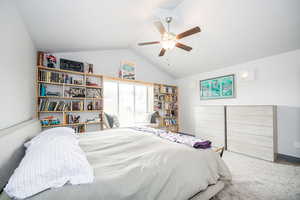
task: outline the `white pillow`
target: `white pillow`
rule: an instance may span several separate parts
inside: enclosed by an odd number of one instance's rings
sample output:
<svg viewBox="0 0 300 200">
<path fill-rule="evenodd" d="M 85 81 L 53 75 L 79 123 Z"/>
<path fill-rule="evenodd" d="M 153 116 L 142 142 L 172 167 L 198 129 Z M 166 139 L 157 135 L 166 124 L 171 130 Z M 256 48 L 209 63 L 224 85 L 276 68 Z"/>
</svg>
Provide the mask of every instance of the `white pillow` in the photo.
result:
<svg viewBox="0 0 300 200">
<path fill-rule="evenodd" d="M 42 133 L 25 145 L 28 147 L 25 155 L 18 167 L 14 172 L 4 190 L 11 198 L 16 198 L 21 199 L 29 197 L 47 189 L 61 187 L 67 183 L 74 184 L 92 183 L 94 179 L 93 169 L 88 162 L 84 153 L 79 146 L 75 134 L 65 129 L 53 129 L 53 130 Z"/>
<path fill-rule="evenodd" d="M 75 136 L 75 130 L 71 128 L 67 127 L 57 127 L 55 128 L 51 128 L 46 130 L 42 132 L 32 139 L 24 144 L 25 147 L 27 148 L 32 144 L 50 140 L 57 137 L 61 137 L 73 135 Z"/>
</svg>

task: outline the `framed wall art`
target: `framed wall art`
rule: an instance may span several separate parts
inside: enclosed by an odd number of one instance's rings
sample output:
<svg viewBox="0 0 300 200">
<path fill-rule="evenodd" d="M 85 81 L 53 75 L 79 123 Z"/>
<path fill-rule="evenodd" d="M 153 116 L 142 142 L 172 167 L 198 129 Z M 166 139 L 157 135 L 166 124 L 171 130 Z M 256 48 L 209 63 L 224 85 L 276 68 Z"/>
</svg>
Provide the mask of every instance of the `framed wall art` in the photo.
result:
<svg viewBox="0 0 300 200">
<path fill-rule="evenodd" d="M 135 78 L 135 63 L 130 62 L 126 61 L 122 61 L 121 64 L 121 66 L 119 72 L 119 77 L 123 79 L 131 80 L 135 80 L 136 76 Z"/>
<path fill-rule="evenodd" d="M 235 77 L 234 73 L 229 75 L 212 78 L 210 79 L 200 80 L 200 98 L 201 100 L 220 99 L 235 98 Z"/>
</svg>

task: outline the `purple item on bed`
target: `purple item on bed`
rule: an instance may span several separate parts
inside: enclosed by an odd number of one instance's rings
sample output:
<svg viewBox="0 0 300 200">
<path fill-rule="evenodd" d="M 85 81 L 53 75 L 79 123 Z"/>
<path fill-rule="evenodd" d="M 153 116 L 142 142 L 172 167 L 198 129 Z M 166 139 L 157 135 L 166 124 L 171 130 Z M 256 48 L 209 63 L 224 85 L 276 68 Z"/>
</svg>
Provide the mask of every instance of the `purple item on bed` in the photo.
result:
<svg viewBox="0 0 300 200">
<path fill-rule="evenodd" d="M 187 145 L 194 148 L 199 149 L 204 149 L 211 148 L 211 141 L 207 140 L 203 140 L 199 138 L 196 138 L 196 137 L 184 134 L 174 133 L 159 129 L 157 129 L 146 127 L 129 127 L 132 129 L 137 130 L 135 131 L 147 132 L 155 135 L 161 138 L 174 142 Z"/>
<path fill-rule="evenodd" d="M 211 141 L 207 140 L 206 141 L 200 142 L 196 142 L 193 146 L 194 148 L 198 148 L 203 149 L 211 148 Z"/>
</svg>

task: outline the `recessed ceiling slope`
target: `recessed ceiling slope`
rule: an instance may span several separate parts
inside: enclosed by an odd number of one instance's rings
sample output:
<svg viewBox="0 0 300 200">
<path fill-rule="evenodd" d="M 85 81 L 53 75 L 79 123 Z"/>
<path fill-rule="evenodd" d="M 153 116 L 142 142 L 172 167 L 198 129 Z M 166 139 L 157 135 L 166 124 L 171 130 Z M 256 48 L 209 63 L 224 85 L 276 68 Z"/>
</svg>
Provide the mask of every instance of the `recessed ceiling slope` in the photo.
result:
<svg viewBox="0 0 300 200">
<path fill-rule="evenodd" d="M 265 1 L 257 0 L 246 0 L 242 1 L 234 0 L 221 1 L 217 0 L 201 0 L 197 1 L 191 0 L 186 0 L 173 10 L 178 14 L 177 26 L 171 31 L 178 32 L 178 30 L 187 29 L 197 26 L 201 27 L 202 32 L 186 39 L 184 43 L 193 47 L 193 51 L 186 54 L 175 48 L 164 57 L 156 57 L 160 47 L 153 46 L 141 47 L 132 44 L 132 48 L 136 49 L 143 55 L 173 74 L 175 76 L 182 77 L 202 72 L 209 71 L 265 57 L 300 48 L 300 13 L 298 8 L 300 8 L 300 0 L 294 0 L 285 1 L 279 0 L 269 0 Z M 143 32 L 142 37 L 137 38 L 136 42 L 147 39 L 149 41 L 155 40 L 159 34 L 151 30 L 151 25 Z"/>
<path fill-rule="evenodd" d="M 66 51 L 83 50 L 102 49 L 127 48 L 136 38 L 140 30 L 152 17 L 154 10 L 161 7 L 174 7 L 183 0 L 153 0 L 149 1 L 133 0 L 112 0 L 108 1 L 90 0 L 52 0 L 48 2 L 37 0 L 17 0 L 18 5 L 22 15 L 37 48 L 52 51 Z"/>
<path fill-rule="evenodd" d="M 108 1 L 90 0 L 53 0 L 49 3 L 39 0 L 17 0 L 22 15 L 32 37 L 38 49 L 53 51 L 68 51 L 102 49 L 125 48 L 129 47 L 174 76 L 180 77 L 233 65 L 268 56 L 300 48 L 300 14 L 299 10 L 300 0 L 242 0 L 228 0 L 224 1 L 216 0 L 153 0 L 149 1 L 133 0 L 112 0 Z M 172 32 L 177 33 L 197 26 L 201 27 L 202 32 L 181 40 L 186 44 L 193 47 L 193 51 L 186 53 L 176 48 L 169 52 L 163 57 L 157 57 L 160 46 L 139 47 L 135 45 L 141 40 L 154 41 L 161 35 L 153 28 L 154 11 L 159 8 L 171 9 L 177 16 L 172 23 Z"/>
</svg>

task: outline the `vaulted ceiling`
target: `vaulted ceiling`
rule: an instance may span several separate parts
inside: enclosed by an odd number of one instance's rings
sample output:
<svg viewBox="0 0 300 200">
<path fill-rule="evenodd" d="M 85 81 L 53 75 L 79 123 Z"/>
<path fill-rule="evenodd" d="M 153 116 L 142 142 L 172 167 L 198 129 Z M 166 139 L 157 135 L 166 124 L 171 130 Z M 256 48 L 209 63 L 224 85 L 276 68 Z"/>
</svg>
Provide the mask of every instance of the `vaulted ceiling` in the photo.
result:
<svg viewBox="0 0 300 200">
<path fill-rule="evenodd" d="M 193 74 L 229 66 L 272 55 L 300 48 L 300 0 L 228 0 L 224 1 L 216 0 L 112 0 L 108 1 L 90 0 L 52 0 L 47 2 L 39 0 L 17 0 L 21 14 L 38 49 L 56 52 L 61 51 L 73 51 L 129 48 L 164 70 L 176 77 L 182 77 Z M 152 24 L 155 19 L 173 15 L 174 21 L 171 25 L 171 32 L 179 33 L 195 26 L 201 26 L 201 33 L 186 38 L 181 41 L 191 46 L 193 50 L 189 53 L 176 48 L 170 51 L 163 57 L 158 57 L 161 45 L 154 45 L 142 47 L 135 45 L 139 42 L 160 40 L 160 35 Z"/>
</svg>

